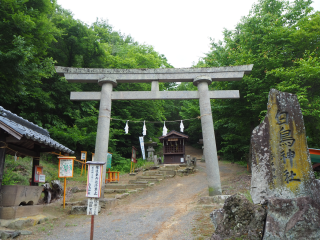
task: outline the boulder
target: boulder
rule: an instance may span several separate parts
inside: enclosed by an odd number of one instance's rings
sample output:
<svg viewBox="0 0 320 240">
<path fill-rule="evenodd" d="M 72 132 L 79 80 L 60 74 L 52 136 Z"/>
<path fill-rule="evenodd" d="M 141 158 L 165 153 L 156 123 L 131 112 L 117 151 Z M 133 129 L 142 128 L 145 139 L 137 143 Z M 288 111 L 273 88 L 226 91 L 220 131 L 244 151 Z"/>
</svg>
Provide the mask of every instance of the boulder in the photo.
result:
<svg viewBox="0 0 320 240">
<path fill-rule="evenodd" d="M 233 237 L 245 237 L 245 239 L 256 240 L 262 239 L 264 226 L 266 217 L 266 208 L 261 205 L 256 205 L 252 203 L 244 196 L 240 194 L 236 194 L 226 199 L 223 209 L 215 210 L 210 214 L 210 216 L 215 227 L 215 233 L 213 234 L 211 239 L 217 240 L 220 239 L 229 239 Z"/>
<path fill-rule="evenodd" d="M 317 204 L 312 198 L 308 197 L 299 197 L 301 198 L 289 199 L 271 198 L 268 202 L 268 207 L 267 216 L 264 235 L 263 240 L 273 239 L 274 240 L 288 239 L 311 240 L 316 240 L 320 239 L 320 208 Z"/>
</svg>

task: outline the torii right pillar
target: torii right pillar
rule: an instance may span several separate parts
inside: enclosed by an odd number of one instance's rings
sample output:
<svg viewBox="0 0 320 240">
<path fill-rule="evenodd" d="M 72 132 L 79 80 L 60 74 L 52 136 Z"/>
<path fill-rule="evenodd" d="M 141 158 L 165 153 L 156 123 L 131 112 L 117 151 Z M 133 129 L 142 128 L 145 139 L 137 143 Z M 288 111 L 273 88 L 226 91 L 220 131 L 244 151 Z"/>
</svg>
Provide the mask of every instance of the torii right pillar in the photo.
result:
<svg viewBox="0 0 320 240">
<path fill-rule="evenodd" d="M 199 96 L 199 100 L 201 120 L 203 138 L 204 152 L 205 159 L 206 165 L 206 169 L 209 192 L 209 196 L 219 195 L 223 194 L 222 193 L 220 178 L 219 167 L 217 154 L 215 137 L 211 107 L 208 85 L 211 84 L 212 80 L 210 76 L 199 76 L 193 80 L 193 84 L 198 87 Z"/>
</svg>

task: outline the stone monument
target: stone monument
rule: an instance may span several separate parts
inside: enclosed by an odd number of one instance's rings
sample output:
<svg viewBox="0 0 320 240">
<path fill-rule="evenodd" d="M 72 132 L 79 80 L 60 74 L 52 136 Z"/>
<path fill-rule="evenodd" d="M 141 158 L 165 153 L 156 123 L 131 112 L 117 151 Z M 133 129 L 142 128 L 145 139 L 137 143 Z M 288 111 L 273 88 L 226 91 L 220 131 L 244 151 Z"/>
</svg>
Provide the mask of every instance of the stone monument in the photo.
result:
<svg viewBox="0 0 320 240">
<path fill-rule="evenodd" d="M 306 135 L 303 118 L 299 103 L 296 95 L 271 89 L 269 94 L 268 109 L 267 115 L 262 123 L 253 130 L 251 141 L 252 147 L 252 171 L 251 194 L 254 204 L 262 203 L 270 197 L 277 197 L 287 199 L 308 196 L 312 196 L 311 191 L 311 184 L 314 178 L 311 162 L 307 145 Z"/>
<path fill-rule="evenodd" d="M 250 214 L 250 219 L 241 213 L 246 213 L 250 203 L 238 204 L 231 199 L 240 199 L 244 197 L 233 196 L 227 199 L 223 208 L 212 212 L 211 216 L 217 230 L 212 236 L 211 240 L 220 240 L 225 238 L 246 236 L 246 239 L 280 240 L 285 239 L 311 239 L 316 240 L 320 239 L 320 181 L 314 178 L 307 143 L 303 117 L 298 100 L 296 95 L 271 89 L 269 94 L 268 111 L 266 116 L 262 123 L 253 130 L 251 140 L 252 175 L 251 188 L 251 195 L 254 205 L 250 208 L 255 209 L 259 206 L 259 214 Z M 236 210 L 240 214 L 235 215 Z"/>
</svg>

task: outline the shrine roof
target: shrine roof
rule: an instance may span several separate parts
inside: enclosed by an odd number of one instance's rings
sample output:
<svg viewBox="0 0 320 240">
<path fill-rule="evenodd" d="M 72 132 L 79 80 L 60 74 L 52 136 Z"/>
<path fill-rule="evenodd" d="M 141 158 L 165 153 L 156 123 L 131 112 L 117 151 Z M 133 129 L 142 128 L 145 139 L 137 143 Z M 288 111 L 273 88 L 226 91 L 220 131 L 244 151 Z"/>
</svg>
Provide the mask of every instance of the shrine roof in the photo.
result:
<svg viewBox="0 0 320 240">
<path fill-rule="evenodd" d="M 170 137 L 172 135 L 176 135 L 181 138 L 185 138 L 188 139 L 189 137 L 189 136 L 180 132 L 174 131 L 176 130 L 171 130 L 167 135 L 159 137 L 160 140 L 166 139 Z"/>
<path fill-rule="evenodd" d="M 66 153 L 72 154 L 75 152 L 54 140 L 50 136 L 49 132 L 45 129 L 7 110 L 0 106 L 0 128 L 6 131 L 18 141 L 25 139 L 27 142 L 29 139 L 29 145 L 30 147 L 30 140 L 34 142 L 38 143 L 43 146 L 48 147 L 48 149 L 52 151 L 57 150 Z M 30 149 L 32 148 L 24 146 L 26 148 Z M 11 154 L 9 150 L 7 153 Z"/>
</svg>

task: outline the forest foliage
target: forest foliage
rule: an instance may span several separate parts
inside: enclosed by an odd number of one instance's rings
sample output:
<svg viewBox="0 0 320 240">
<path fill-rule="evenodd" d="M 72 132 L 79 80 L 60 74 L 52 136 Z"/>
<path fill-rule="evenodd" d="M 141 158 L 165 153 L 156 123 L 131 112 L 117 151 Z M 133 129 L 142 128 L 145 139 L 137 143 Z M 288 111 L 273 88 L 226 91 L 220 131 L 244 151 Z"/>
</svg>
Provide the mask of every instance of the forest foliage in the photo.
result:
<svg viewBox="0 0 320 240">
<path fill-rule="evenodd" d="M 98 19 L 92 25 L 88 25 L 74 18 L 71 12 L 61 7 L 53 0 L 2 0 L 0 6 L 0 105 L 9 110 L 49 130 L 52 138 L 78 152 L 83 151 L 94 152 L 99 101 L 73 102 L 69 99 L 70 91 L 100 91 L 100 86 L 93 84 L 70 83 L 55 73 L 54 66 L 97 68 L 172 68 L 165 56 L 155 51 L 152 46 L 137 43 L 131 36 L 117 31 L 105 20 Z M 242 81 L 228 82 L 215 82 L 209 86 L 213 90 L 240 90 L 241 99 L 225 100 L 212 100 L 212 110 L 219 154 L 230 160 L 245 160 L 248 153 L 251 132 L 263 119 L 266 112 L 267 99 L 270 88 L 297 94 L 302 108 L 310 147 L 319 147 L 320 113 L 319 91 L 320 63 L 319 58 L 320 32 L 320 12 L 314 12 L 310 5 L 312 0 L 296 0 L 291 3 L 280 0 L 259 0 L 252 8 L 248 16 L 244 16 L 233 30 L 223 30 L 224 37 L 222 41 L 211 40 L 211 50 L 193 67 L 212 67 L 254 64 L 252 74 L 246 75 Z M 116 101 L 112 103 L 112 118 L 135 121 L 160 121 L 197 118 L 200 114 L 198 101 L 158 101 Z M 141 136 L 143 123 L 129 123 L 129 135 L 124 134 L 125 121 L 111 121 L 109 151 L 116 155 L 129 157 L 132 146 L 139 147 L 138 136 Z M 195 143 L 202 137 L 200 119 L 185 121 L 185 133 L 189 135 L 191 143 Z M 198 90 L 190 83 L 182 83 L 178 85 L 171 83 L 160 83 L 160 90 Z M 150 90 L 150 84 L 119 84 L 114 91 L 126 91 Z M 147 123 L 147 140 L 151 137 L 155 140 L 160 136 L 163 123 Z M 179 130 L 179 123 L 168 123 L 167 128 Z"/>
</svg>

